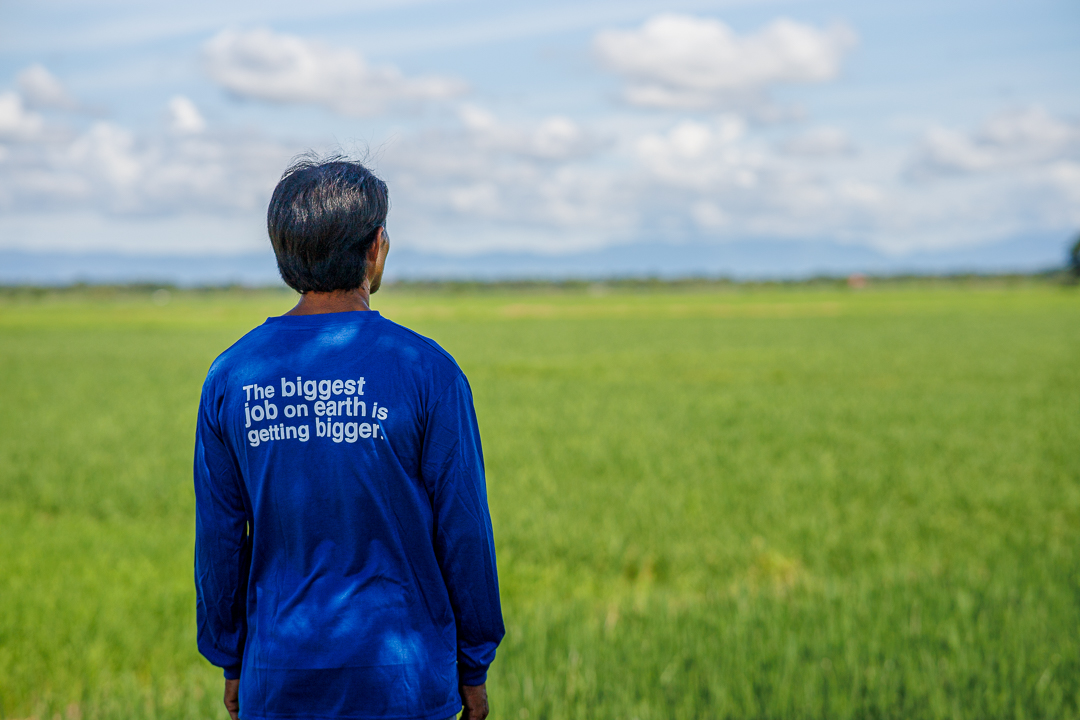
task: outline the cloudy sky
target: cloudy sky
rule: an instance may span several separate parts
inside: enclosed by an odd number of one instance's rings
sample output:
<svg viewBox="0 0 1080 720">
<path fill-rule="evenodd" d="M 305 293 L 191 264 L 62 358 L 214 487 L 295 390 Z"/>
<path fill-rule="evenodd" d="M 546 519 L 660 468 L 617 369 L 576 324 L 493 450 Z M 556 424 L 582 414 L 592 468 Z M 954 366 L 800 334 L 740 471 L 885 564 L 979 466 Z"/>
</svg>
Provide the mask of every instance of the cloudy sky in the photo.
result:
<svg viewBox="0 0 1080 720">
<path fill-rule="evenodd" d="M 686 247 L 821 242 L 898 258 L 915 253 L 968 251 L 1029 238 L 1070 237 L 1080 226 L 1080 7 L 1074 0 L 912 0 L 883 2 L 552 0 L 547 2 L 419 0 L 149 3 L 126 0 L 2 0 L 0 12 L 0 251 L 230 254 L 266 248 L 263 216 L 270 190 L 292 157 L 306 150 L 338 150 L 363 157 L 390 183 L 393 205 L 389 226 L 395 247 L 439 256 L 508 252 L 552 255 L 633 247 Z"/>
</svg>

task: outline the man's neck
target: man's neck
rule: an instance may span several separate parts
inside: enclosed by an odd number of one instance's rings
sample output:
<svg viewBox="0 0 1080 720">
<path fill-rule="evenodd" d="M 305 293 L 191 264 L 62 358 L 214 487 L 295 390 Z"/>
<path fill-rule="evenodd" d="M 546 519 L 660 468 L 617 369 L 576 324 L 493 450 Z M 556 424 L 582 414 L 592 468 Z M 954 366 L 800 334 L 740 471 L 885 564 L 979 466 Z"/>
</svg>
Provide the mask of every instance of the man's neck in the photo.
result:
<svg viewBox="0 0 1080 720">
<path fill-rule="evenodd" d="M 361 287 L 351 290 L 341 290 L 329 292 L 320 292 L 310 291 L 302 294 L 296 306 L 284 315 L 306 315 L 370 310 L 369 302 L 370 298 L 368 283 L 366 281 Z"/>
</svg>

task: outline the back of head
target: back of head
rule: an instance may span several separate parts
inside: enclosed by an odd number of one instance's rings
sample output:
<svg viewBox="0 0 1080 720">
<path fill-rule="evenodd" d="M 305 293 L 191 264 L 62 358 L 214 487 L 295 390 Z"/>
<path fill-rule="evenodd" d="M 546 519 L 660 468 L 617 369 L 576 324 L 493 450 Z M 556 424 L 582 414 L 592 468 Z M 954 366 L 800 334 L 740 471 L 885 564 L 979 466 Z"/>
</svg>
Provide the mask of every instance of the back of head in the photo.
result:
<svg viewBox="0 0 1080 720">
<path fill-rule="evenodd" d="M 365 255 L 375 240 L 378 229 L 384 226 L 389 208 L 387 185 L 360 163 L 339 157 L 323 159 L 304 157 L 295 162 L 286 170 L 274 191 L 268 210 L 267 225 L 281 276 L 285 283 L 300 293 L 357 289 L 365 279 Z"/>
</svg>

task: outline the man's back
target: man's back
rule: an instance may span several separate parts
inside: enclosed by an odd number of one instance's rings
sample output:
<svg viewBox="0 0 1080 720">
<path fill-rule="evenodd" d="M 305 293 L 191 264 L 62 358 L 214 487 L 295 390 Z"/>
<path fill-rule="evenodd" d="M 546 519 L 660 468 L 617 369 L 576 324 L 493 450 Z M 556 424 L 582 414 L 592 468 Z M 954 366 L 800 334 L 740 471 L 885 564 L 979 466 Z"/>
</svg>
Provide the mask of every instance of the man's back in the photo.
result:
<svg viewBox="0 0 1080 720">
<path fill-rule="evenodd" d="M 232 677 L 239 673 L 242 717 L 447 718 L 460 708 L 458 685 L 481 685 L 503 631 L 479 437 L 467 381 L 450 356 L 433 343 L 369 311 L 273 317 L 222 354 L 210 369 L 201 400 L 195 464 L 198 523 L 196 558 L 200 651 Z"/>
</svg>

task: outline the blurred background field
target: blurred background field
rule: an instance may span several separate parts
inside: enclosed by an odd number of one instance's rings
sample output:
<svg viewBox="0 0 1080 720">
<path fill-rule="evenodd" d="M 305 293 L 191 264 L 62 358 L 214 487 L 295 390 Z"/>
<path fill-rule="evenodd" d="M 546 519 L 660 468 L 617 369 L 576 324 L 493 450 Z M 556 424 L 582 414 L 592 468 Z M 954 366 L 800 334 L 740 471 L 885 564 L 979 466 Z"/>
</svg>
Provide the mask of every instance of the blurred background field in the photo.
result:
<svg viewBox="0 0 1080 720">
<path fill-rule="evenodd" d="M 455 356 L 472 382 L 483 434 L 508 633 L 488 681 L 495 718 L 1080 718 L 1080 295 L 1075 289 L 1040 280 L 886 282 L 857 292 L 833 283 L 743 286 L 717 283 L 390 287 L 373 304 L 385 315 L 434 338 Z M 291 292 L 84 289 L 61 292 L 6 292 L 0 306 L 0 718 L 221 718 L 221 674 L 198 657 L 194 637 L 192 444 L 198 390 L 210 361 L 249 328 L 294 303 Z"/>
</svg>

